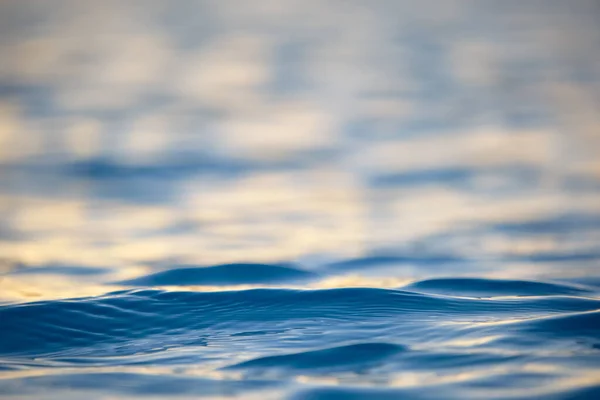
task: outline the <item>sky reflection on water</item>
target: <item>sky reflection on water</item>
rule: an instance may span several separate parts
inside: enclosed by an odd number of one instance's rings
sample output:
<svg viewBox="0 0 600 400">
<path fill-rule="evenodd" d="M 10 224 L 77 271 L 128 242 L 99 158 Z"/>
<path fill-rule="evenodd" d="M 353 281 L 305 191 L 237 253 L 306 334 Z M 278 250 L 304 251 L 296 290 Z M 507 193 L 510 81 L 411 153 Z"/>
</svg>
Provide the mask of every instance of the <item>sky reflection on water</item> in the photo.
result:
<svg viewBox="0 0 600 400">
<path fill-rule="evenodd" d="M 438 251 L 440 234 L 453 243 L 451 252 L 476 251 L 476 256 L 541 248 L 550 251 L 582 251 L 598 240 L 598 228 L 540 232 L 518 239 L 494 232 L 493 224 L 558 218 L 597 219 L 599 210 L 597 88 L 599 59 L 595 51 L 600 35 L 594 24 L 595 2 L 534 4 L 447 2 L 444 6 L 406 2 L 286 2 L 257 6 L 182 1 L 170 6 L 163 2 L 22 2 L 10 1 L 3 3 L 2 132 L 3 252 L 6 258 L 33 264 L 60 262 L 106 265 L 143 262 L 172 257 L 204 263 L 235 261 L 278 261 L 319 254 L 335 258 L 356 257 L 373 250 L 419 246 L 418 252 Z M 476 245 L 460 244 L 473 239 Z"/>
<path fill-rule="evenodd" d="M 234 263 L 263 263 L 301 269 L 312 276 L 308 281 L 243 280 L 242 275 L 204 272 L 187 281 L 154 281 L 152 287 L 207 292 L 268 287 L 310 289 L 355 287 L 398 288 L 432 279 L 472 277 L 509 280 L 509 288 L 523 281 L 562 281 L 570 291 L 599 289 L 600 235 L 600 32 L 597 23 L 600 7 L 596 1 L 421 1 L 385 0 L 244 2 L 240 1 L 67 1 L 5 0 L 0 7 L 0 304 L 100 295 L 127 288 L 124 282 L 149 279 L 162 271 Z M 389 379 L 387 386 L 415 387 L 473 380 L 473 371 L 442 376 L 415 371 Z M 102 378 L 119 385 L 130 377 L 135 383 L 130 395 L 149 394 L 154 386 L 146 377 L 116 374 Z M 281 395 L 269 382 L 236 383 L 230 392 L 250 396 L 254 389 Z M 301 386 L 298 398 L 330 398 L 344 393 Z M 599 382 L 588 369 L 576 379 L 556 384 L 575 388 Z M 181 380 L 182 394 L 194 394 L 201 383 Z M 414 396 L 414 392 L 367 392 L 353 395 Z M 297 377 L 298 385 L 313 384 L 318 377 Z M 343 378 L 322 376 L 320 382 L 339 384 Z M 223 394 L 223 387 L 216 384 L 213 395 Z M 82 391 L 94 385 L 80 380 Z"/>
</svg>

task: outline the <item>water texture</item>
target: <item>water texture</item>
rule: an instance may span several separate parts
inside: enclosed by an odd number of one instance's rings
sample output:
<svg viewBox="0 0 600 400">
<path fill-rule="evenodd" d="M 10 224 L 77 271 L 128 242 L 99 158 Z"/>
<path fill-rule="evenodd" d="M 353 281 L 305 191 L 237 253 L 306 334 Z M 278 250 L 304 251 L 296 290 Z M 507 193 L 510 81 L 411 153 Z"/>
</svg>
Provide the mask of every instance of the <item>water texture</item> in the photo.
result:
<svg viewBox="0 0 600 400">
<path fill-rule="evenodd" d="M 417 282 L 398 289 L 360 288 L 320 289 L 257 289 L 213 292 L 171 291 L 148 289 L 125 290 L 94 297 L 5 305 L 0 308 L 1 327 L 0 360 L 6 377 L 0 385 L 3 394 L 55 397 L 86 392 L 144 396 L 213 395 L 244 395 L 256 391 L 304 398 L 357 397 L 391 398 L 405 395 L 411 398 L 437 398 L 441 389 L 448 398 L 594 398 L 600 364 L 600 301 L 594 288 L 541 282 L 480 279 L 440 279 Z M 126 370 L 119 372 L 113 368 L 138 368 L 151 367 L 148 374 Z M 196 270 L 188 268 L 175 271 L 177 275 L 195 277 Z M 323 379 L 347 390 L 321 388 Z M 315 389 L 298 389 L 299 382 Z M 398 385 L 398 390 L 376 388 Z"/>
<path fill-rule="evenodd" d="M 2 0 L 0 8 L 0 399 L 197 399 L 428 399 L 600 400 L 600 8 L 596 0 L 555 1 L 383 0 L 314 1 Z"/>
</svg>

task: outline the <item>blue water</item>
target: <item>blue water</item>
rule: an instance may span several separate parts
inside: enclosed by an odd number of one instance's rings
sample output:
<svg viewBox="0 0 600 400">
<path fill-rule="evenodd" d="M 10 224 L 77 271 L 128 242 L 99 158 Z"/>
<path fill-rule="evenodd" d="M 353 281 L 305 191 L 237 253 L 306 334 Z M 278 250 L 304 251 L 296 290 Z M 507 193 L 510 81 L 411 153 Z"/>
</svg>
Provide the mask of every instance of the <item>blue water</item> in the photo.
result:
<svg viewBox="0 0 600 400">
<path fill-rule="evenodd" d="M 315 275 L 296 268 L 271 265 L 234 264 L 200 268 L 185 267 L 142 277 L 125 283 L 139 287 L 98 296 L 3 305 L 0 309 L 0 357 L 3 373 L 17 376 L 0 380 L 0 389 L 4 395 L 26 395 L 35 398 L 56 398 L 69 395 L 104 396 L 251 396 L 257 393 L 294 398 L 441 398 L 507 398 L 594 399 L 600 392 L 596 374 L 600 366 L 600 288 L 566 282 L 453 278 L 424 280 L 397 288 L 265 289 L 207 292 L 153 289 L 152 285 L 214 284 L 269 281 L 275 278 L 301 279 Z M 36 371 L 32 376 L 17 377 L 25 371 Z M 256 267 L 257 275 L 248 273 Z"/>
<path fill-rule="evenodd" d="M 0 399 L 294 399 L 495 399 L 600 400 L 600 7 L 596 0 L 452 0 L 374 0 L 140 1 L 2 0 L 0 10 Z"/>
</svg>

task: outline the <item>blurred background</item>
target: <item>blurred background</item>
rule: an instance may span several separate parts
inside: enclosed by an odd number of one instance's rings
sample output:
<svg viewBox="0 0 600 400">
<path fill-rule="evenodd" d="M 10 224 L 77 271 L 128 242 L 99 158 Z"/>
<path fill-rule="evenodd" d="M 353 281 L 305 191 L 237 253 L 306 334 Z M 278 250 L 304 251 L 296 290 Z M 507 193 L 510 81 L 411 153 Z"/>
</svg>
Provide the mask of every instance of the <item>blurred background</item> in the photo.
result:
<svg viewBox="0 0 600 400">
<path fill-rule="evenodd" d="M 61 297 L 107 291 L 91 283 L 129 278 L 173 263 L 203 265 L 233 262 L 295 262 L 307 268 L 344 260 L 404 260 L 404 269 L 376 278 L 353 276 L 320 285 L 397 286 L 399 281 L 437 275 L 540 278 L 546 276 L 585 279 L 600 261 L 600 4 L 594 0 L 552 1 L 419 1 L 385 0 L 173 1 L 1 0 L 0 7 L 0 254 L 5 275 L 0 284 L 3 299 Z"/>
</svg>

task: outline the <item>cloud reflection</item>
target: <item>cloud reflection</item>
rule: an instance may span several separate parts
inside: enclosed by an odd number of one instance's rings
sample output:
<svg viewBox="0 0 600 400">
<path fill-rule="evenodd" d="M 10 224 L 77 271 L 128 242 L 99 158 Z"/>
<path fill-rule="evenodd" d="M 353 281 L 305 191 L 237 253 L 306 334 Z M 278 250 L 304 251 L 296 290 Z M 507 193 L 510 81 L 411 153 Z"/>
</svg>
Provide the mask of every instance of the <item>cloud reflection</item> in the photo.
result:
<svg viewBox="0 0 600 400">
<path fill-rule="evenodd" d="M 600 200 L 598 71 L 596 5 L 584 1 L 568 6 L 554 2 L 540 10 L 531 3 L 502 6 L 498 3 L 378 1 L 328 2 L 290 0 L 249 5 L 183 0 L 175 6 L 159 1 L 56 1 L 50 6 L 41 1 L 3 1 L 1 6 L 0 143 L 2 217 L 0 239 L 4 257 L 27 264 L 64 262 L 119 266 L 116 271 L 170 259 L 204 265 L 240 261 L 273 262 L 311 259 L 348 259 L 381 252 L 447 254 L 476 261 L 514 257 L 572 253 L 591 254 L 598 228 L 572 233 L 568 241 L 558 233 L 517 237 L 492 230 L 494 223 L 552 219 L 557 216 L 598 215 Z M 520 273 L 507 267 L 495 275 Z M 413 278 L 406 271 L 390 280 Z"/>
</svg>

